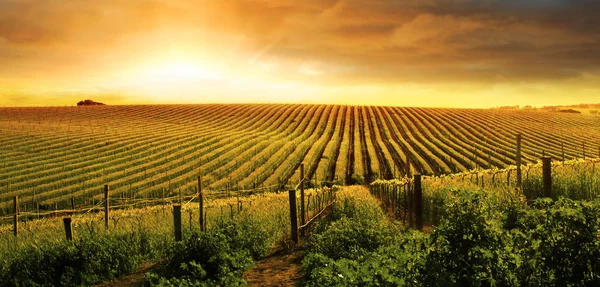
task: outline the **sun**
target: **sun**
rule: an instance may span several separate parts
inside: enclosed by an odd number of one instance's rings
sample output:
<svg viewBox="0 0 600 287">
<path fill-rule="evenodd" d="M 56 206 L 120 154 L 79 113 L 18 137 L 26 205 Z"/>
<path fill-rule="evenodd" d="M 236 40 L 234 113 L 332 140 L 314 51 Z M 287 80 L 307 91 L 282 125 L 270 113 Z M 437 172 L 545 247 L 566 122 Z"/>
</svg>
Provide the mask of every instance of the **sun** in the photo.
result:
<svg viewBox="0 0 600 287">
<path fill-rule="evenodd" d="M 157 61 L 150 59 L 143 63 L 121 72 L 118 81 L 123 86 L 134 90 L 147 92 L 152 91 L 159 92 L 169 92 L 167 91 L 180 92 L 183 90 L 188 90 L 203 86 L 212 82 L 223 80 L 223 77 L 218 70 L 203 63 L 189 59 L 176 59 L 178 60 L 166 59 L 161 61 Z"/>
<path fill-rule="evenodd" d="M 143 82 L 157 84 L 190 83 L 211 80 L 217 80 L 220 78 L 218 73 L 209 70 L 191 62 L 169 62 L 153 67 L 149 67 L 146 71 L 142 72 L 140 78 Z"/>
</svg>

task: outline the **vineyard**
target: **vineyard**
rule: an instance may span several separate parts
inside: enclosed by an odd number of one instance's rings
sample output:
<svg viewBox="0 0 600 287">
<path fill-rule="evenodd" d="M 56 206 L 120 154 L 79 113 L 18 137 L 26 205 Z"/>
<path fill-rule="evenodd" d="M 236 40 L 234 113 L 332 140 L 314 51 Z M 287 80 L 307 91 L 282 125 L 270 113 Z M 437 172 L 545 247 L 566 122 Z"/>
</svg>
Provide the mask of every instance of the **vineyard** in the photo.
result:
<svg viewBox="0 0 600 287">
<path fill-rule="evenodd" d="M 527 111 L 323 105 L 250 104 L 210 104 L 204 105 L 125 106 L 10 108 L 0 108 L 0 203 L 0 214 L 10 214 L 11 200 L 18 195 L 23 210 L 34 209 L 36 205 L 46 209 L 57 209 L 73 206 L 90 206 L 102 199 L 104 185 L 109 183 L 112 196 L 133 199 L 195 194 L 196 178 L 202 175 L 204 188 L 212 191 L 264 189 L 275 190 L 298 183 L 300 164 L 305 163 L 306 176 L 313 186 L 324 184 L 357 184 L 405 176 L 409 161 L 413 171 L 428 175 L 440 175 L 477 169 L 503 168 L 515 162 L 515 135 L 520 132 L 523 137 L 521 154 L 523 163 L 536 163 L 543 154 L 558 161 L 599 156 L 600 136 L 600 116 Z"/>
</svg>

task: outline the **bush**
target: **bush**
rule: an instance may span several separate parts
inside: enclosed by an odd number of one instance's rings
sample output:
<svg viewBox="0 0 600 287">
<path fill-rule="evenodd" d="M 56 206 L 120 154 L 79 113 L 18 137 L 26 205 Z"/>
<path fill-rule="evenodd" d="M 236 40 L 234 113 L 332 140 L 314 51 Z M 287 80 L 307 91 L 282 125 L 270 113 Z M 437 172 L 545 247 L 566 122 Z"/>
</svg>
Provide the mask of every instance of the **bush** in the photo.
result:
<svg viewBox="0 0 600 287">
<path fill-rule="evenodd" d="M 392 241 L 390 229 L 381 222 L 367 219 L 361 220 L 352 219 L 344 217 L 332 223 L 326 231 L 320 234 L 313 234 L 307 243 L 307 245 L 311 252 L 320 253 L 332 259 L 349 258 L 356 259 L 362 257 L 368 252 L 373 252 L 381 246 Z"/>
<path fill-rule="evenodd" d="M 301 265 L 308 286 L 600 286 L 600 200 L 590 201 L 539 199 L 529 206 L 520 200 L 504 201 L 494 194 L 482 191 L 448 191 L 440 206 L 441 222 L 430 235 L 417 232 L 400 235 L 395 226 L 386 222 L 361 199 L 355 198 L 337 206 L 335 221 L 326 225 L 310 239 L 308 252 Z M 372 218 L 364 218 L 362 214 L 373 214 Z"/>
<path fill-rule="evenodd" d="M 501 214 L 487 202 L 485 192 L 461 192 L 456 201 L 446 201 L 444 208 L 445 218 L 431 236 L 431 250 L 427 257 L 424 277 L 425 285 L 448 286 L 515 286 L 517 277 L 512 273 L 516 266 L 511 249 L 511 239 L 502 228 Z"/>
<path fill-rule="evenodd" d="M 159 286 L 237 286 L 244 285 L 242 274 L 253 264 L 254 260 L 265 256 L 274 244 L 271 234 L 267 232 L 257 220 L 242 219 L 237 221 L 213 228 L 201 233 L 195 233 L 183 241 L 175 244 L 173 248 L 169 253 L 170 255 L 158 273 L 148 273 L 147 277 L 152 285 Z"/>
<path fill-rule="evenodd" d="M 422 276 L 427 250 L 427 236 L 421 233 L 415 232 L 402 237 L 396 243 L 383 245 L 373 252 L 365 253 L 362 257 L 334 259 L 320 253 L 309 253 L 302 262 L 302 269 L 307 280 L 306 286 L 422 286 Z"/>
<path fill-rule="evenodd" d="M 518 269 L 520 281 L 528 285 L 563 286 L 600 286 L 600 240 L 598 232 L 600 228 L 600 206 L 599 202 L 574 201 L 569 199 L 562 198 L 557 201 L 549 199 L 539 199 L 535 201 L 533 208 L 520 210 L 517 215 L 516 225 L 511 231 L 514 238 L 516 253 L 522 260 L 522 266 Z"/>
<path fill-rule="evenodd" d="M 88 99 L 80 101 L 77 104 L 77 106 L 92 106 L 101 105 L 105 105 L 105 104 L 100 102 L 96 102 L 92 100 Z"/>
<path fill-rule="evenodd" d="M 25 246 L 19 251 L 17 256 L 4 263 L 0 280 L 0 286 L 74 286 L 89 285 L 114 279 L 121 275 L 135 270 L 140 263 L 142 258 L 141 254 L 148 252 L 139 248 L 142 238 L 138 233 L 126 235 L 116 235 L 93 238 L 83 238 L 70 242 L 63 241 L 59 243 L 40 247 L 34 246 Z"/>
<path fill-rule="evenodd" d="M 347 179 L 346 185 L 360 185 L 364 184 L 364 180 L 363 177 L 355 173 L 352 173 L 350 177 L 350 178 Z"/>
<path fill-rule="evenodd" d="M 302 269 L 307 279 L 305 283 L 309 286 L 367 286 L 375 282 L 386 282 L 395 286 L 398 279 L 403 277 L 388 274 L 401 270 L 393 267 L 402 265 L 390 265 L 390 270 L 386 269 L 381 262 L 387 262 L 396 261 L 401 258 L 409 261 L 418 257 L 400 247 L 390 250 L 384 249 L 390 246 L 403 246 L 401 242 L 393 241 L 400 235 L 400 229 L 388 221 L 385 215 L 374 200 L 358 196 L 347 196 L 337 204 L 329 220 L 319 222 L 307 244 L 308 253 L 302 263 Z M 385 271 L 372 273 L 380 269 Z M 411 268 L 400 268 L 405 271 Z"/>
</svg>

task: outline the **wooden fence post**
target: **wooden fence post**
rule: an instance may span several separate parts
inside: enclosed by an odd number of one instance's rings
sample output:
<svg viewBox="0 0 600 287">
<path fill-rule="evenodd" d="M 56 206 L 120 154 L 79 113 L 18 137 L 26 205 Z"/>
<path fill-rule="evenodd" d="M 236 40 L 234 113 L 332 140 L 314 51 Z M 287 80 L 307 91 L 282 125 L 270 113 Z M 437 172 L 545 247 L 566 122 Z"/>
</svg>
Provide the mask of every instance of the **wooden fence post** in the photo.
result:
<svg viewBox="0 0 600 287">
<path fill-rule="evenodd" d="M 521 160 L 521 143 L 522 137 L 521 133 L 518 133 L 516 137 L 516 146 L 517 144 L 516 151 L 516 169 L 517 173 L 516 177 L 517 181 L 517 186 L 518 188 L 522 188 L 522 179 Z"/>
<path fill-rule="evenodd" d="M 298 233 L 297 218 L 296 195 L 295 190 L 289 190 L 290 213 L 291 231 L 291 233 L 292 239 L 294 243 L 298 243 Z"/>
<path fill-rule="evenodd" d="M 406 204 L 408 208 L 407 216 L 409 218 L 407 219 L 409 227 L 413 227 L 414 225 L 413 217 L 414 209 L 414 183 L 413 186 L 412 191 L 409 184 L 408 189 L 408 199 Z"/>
<path fill-rule="evenodd" d="M 565 160 L 564 149 L 564 142 L 561 142 L 561 157 L 563 164 Z"/>
<path fill-rule="evenodd" d="M 104 213 L 105 229 L 107 230 L 109 226 L 109 186 L 105 184 L 104 189 L 105 208 Z"/>
<path fill-rule="evenodd" d="M 424 230 L 423 229 L 423 224 L 422 203 L 423 200 L 422 197 L 421 174 L 417 173 L 414 176 L 415 195 L 414 197 L 416 224 L 416 228 L 420 231 Z"/>
<path fill-rule="evenodd" d="M 18 235 L 18 215 L 19 211 L 18 204 L 18 196 L 14 196 L 14 219 L 13 224 L 14 236 L 17 237 Z"/>
<path fill-rule="evenodd" d="M 72 210 L 75 210 L 75 204 L 74 197 L 71 197 L 71 204 Z"/>
<path fill-rule="evenodd" d="M 198 176 L 198 180 L 199 200 L 199 213 L 200 229 L 202 232 L 205 231 L 205 225 L 204 212 L 203 197 L 202 184 L 202 180 L 201 176 Z"/>
<path fill-rule="evenodd" d="M 405 183 L 403 186 L 404 199 L 403 206 L 406 210 L 403 213 L 403 223 L 406 223 L 407 219 L 408 219 L 409 209 L 410 204 L 409 201 L 407 188 L 407 184 Z"/>
<path fill-rule="evenodd" d="M 65 230 L 66 240 L 70 241 L 73 239 L 72 232 L 72 221 L 70 217 L 65 217 L 64 219 L 63 217 L 63 222 Z"/>
<path fill-rule="evenodd" d="M 582 143 L 582 147 L 583 159 L 587 158 L 586 157 L 586 155 L 585 142 Z"/>
<path fill-rule="evenodd" d="M 301 226 L 304 226 L 306 222 L 305 203 L 304 183 L 304 166 L 303 162 L 300 166 L 300 190 L 301 204 L 300 208 L 301 214 Z M 302 231 L 302 235 L 305 235 L 303 228 Z"/>
<path fill-rule="evenodd" d="M 552 194 L 551 192 L 552 190 L 552 185 L 551 164 L 551 157 L 544 157 L 542 158 L 543 166 L 543 187 L 544 197 L 546 197 L 550 198 Z"/>
<path fill-rule="evenodd" d="M 174 225 L 175 241 L 181 241 L 182 239 L 182 230 L 181 211 L 181 204 L 175 204 L 173 207 Z"/>
</svg>

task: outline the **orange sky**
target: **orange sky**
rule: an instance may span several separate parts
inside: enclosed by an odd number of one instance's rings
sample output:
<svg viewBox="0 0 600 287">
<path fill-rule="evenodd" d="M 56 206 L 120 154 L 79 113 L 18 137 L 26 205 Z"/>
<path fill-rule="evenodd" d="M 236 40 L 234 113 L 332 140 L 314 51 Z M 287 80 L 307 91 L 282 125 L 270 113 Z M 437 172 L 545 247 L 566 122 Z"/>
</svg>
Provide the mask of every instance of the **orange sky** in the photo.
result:
<svg viewBox="0 0 600 287">
<path fill-rule="evenodd" d="M 550 105 L 600 102 L 600 29 L 600 2 L 577 0 L 484 1 L 466 0 L 363 0 L 314 0 L 292 1 L 270 0 L 185 1 L 179 0 L 78 0 L 2 0 L 0 4 L 0 106 L 40 105 L 73 105 L 81 99 L 90 98 L 110 104 L 152 103 L 259 102 L 326 103 L 415 106 L 488 107 L 507 105 Z"/>
</svg>

